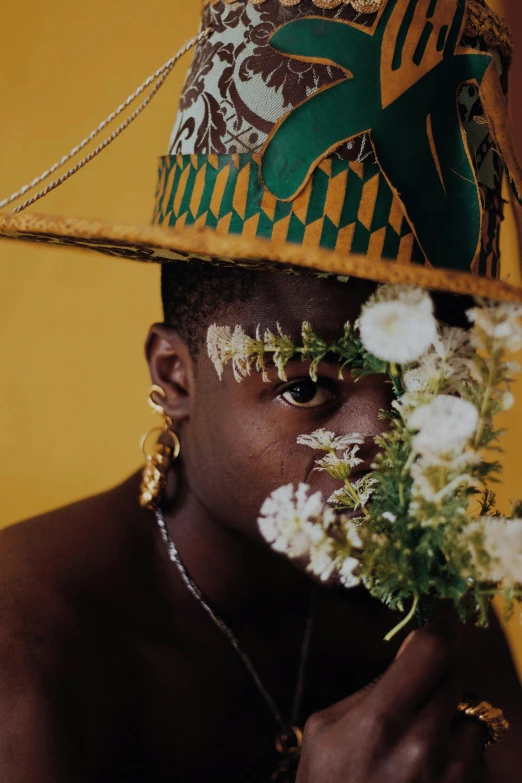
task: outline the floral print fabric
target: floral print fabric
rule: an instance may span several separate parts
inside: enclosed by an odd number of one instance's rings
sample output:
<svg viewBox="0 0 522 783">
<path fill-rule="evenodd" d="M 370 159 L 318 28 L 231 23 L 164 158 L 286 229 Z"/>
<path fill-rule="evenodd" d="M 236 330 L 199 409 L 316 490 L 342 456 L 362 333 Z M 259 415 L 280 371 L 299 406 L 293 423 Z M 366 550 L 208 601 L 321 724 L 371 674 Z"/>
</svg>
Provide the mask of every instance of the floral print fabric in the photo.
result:
<svg viewBox="0 0 522 783">
<path fill-rule="evenodd" d="M 351 6 L 344 5 L 333 11 L 319 9 L 308 0 L 288 8 L 272 1 L 256 6 L 246 2 L 208 4 L 203 13 L 202 28 L 211 27 L 214 33 L 198 47 L 187 77 L 169 147 L 169 154 L 247 153 L 259 151 L 274 126 L 282 116 L 322 87 L 346 77 L 342 71 L 327 65 L 302 62 L 282 56 L 269 45 L 270 36 L 279 26 L 308 13 L 351 21 L 366 27 L 373 25 L 377 15 L 361 15 Z M 373 154 L 368 141 L 362 138 L 340 153 L 343 158 L 363 160 Z"/>
</svg>

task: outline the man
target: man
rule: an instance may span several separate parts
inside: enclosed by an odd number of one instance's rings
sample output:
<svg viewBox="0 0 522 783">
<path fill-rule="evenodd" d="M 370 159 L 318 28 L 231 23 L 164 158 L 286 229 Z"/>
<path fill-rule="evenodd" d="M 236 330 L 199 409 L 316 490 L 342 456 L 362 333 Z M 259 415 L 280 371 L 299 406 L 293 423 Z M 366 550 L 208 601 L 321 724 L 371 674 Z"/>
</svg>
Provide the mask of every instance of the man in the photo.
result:
<svg viewBox="0 0 522 783">
<path fill-rule="evenodd" d="M 383 642 L 392 614 L 363 590 L 314 583 L 304 569 L 273 552 L 262 540 L 256 523 L 263 500 L 280 485 L 302 481 L 328 492 L 330 479 L 315 471 L 310 453 L 295 448 L 296 436 L 321 428 L 363 434 L 366 443 L 384 427 L 378 412 L 391 404 L 390 387 L 383 376 L 339 380 L 337 365 L 324 361 L 314 382 L 305 363 L 292 361 L 283 382 L 270 367 L 267 384 L 255 372 L 238 385 L 231 376 L 219 380 L 204 347 L 207 328 L 215 322 L 251 332 L 278 324 L 295 337 L 306 320 L 326 339 L 337 336 L 346 321 L 354 322 L 374 285 L 355 278 L 408 280 L 449 291 L 512 296 L 498 279 L 499 161 L 481 118 L 478 96 L 462 84 L 492 77 L 492 57 L 482 37 L 469 47 L 473 18 L 467 3 L 364 2 L 283 4 L 270 0 L 264 4 L 208 3 L 203 24 L 214 32 L 200 41 L 173 136 L 172 153 L 161 165 L 156 218 L 167 225 L 199 221 L 209 232 L 189 236 L 149 232 L 137 241 L 95 228 L 7 219 L 0 226 L 5 235 L 92 244 L 144 258 L 162 258 L 165 323 L 151 327 L 146 354 L 167 427 L 181 443 L 180 457 L 166 468 L 161 504 L 165 527 L 157 528 L 152 511 L 139 508 L 139 475 L 114 490 L 2 532 L 2 728 L 0 735 L 2 774 L 8 781 L 205 780 L 241 781 L 294 780 L 300 783 L 516 781 L 519 773 L 522 699 L 510 656 L 493 616 L 490 630 L 461 629 L 447 611 L 405 641 Z M 503 743 L 483 754 L 484 729 L 478 721 L 455 717 L 465 692 L 502 707 L 511 725 Z M 461 320 L 464 300 L 440 297 L 439 317 L 448 322 Z M 262 269 L 280 263 L 331 275 L 283 275 Z M 353 63 L 366 66 L 363 90 L 340 55 L 355 55 Z M 365 445 L 357 475 L 368 473 L 376 451 Z M 389 142 L 398 127 L 408 139 L 395 153 Z M 393 33 L 394 57 L 379 69 Z M 293 749 L 304 726 L 300 761 Z M 386 116 L 375 96 L 387 96 Z M 463 118 L 453 111 L 457 90 Z M 456 51 L 460 40 L 469 43 L 465 54 Z M 482 100 L 493 100 L 485 85 Z"/>
<path fill-rule="evenodd" d="M 389 405 L 390 389 L 383 376 L 338 382 L 336 367 L 323 363 L 317 384 L 311 382 L 305 364 L 293 363 L 283 384 L 272 371 L 268 385 L 255 373 L 239 385 L 231 378 L 219 381 L 204 348 L 205 327 L 213 321 L 268 326 L 284 312 L 284 328 L 297 331 L 304 315 L 324 334 L 356 315 L 371 286 L 259 273 L 165 267 L 164 293 L 166 310 L 177 313 L 175 325 L 153 325 L 146 345 L 152 379 L 166 390 L 165 408 L 183 444 L 182 457 L 170 479 L 166 524 L 190 574 L 235 633 L 285 720 L 291 709 L 310 594 L 314 597 L 314 630 L 304 680 L 301 726 L 307 721 L 298 781 L 516 781 L 519 775 L 522 704 L 520 689 L 501 630 L 493 620 L 490 630 L 461 629 L 448 618 L 418 632 L 394 662 L 400 643 L 382 641 L 394 621 L 393 615 L 363 590 L 315 586 L 307 575 L 262 543 L 257 526 L 258 509 L 268 493 L 282 483 L 307 479 L 314 488 L 330 489 L 304 450 L 295 449 L 296 434 L 320 427 L 373 435 L 383 427 L 377 412 Z M 274 720 L 231 646 L 187 590 L 170 560 L 150 511 L 138 508 L 139 475 L 113 490 L 2 532 L 2 777 L 8 781 L 202 780 L 267 781 L 277 765 Z M 502 707 L 512 726 L 503 743 L 488 752 L 489 778 L 482 751 L 483 731 L 478 722 L 454 720 L 457 701 L 468 690 Z M 366 452 L 360 470 L 367 471 L 374 455 Z M 383 678 L 367 691 L 365 687 L 385 671 Z"/>
</svg>

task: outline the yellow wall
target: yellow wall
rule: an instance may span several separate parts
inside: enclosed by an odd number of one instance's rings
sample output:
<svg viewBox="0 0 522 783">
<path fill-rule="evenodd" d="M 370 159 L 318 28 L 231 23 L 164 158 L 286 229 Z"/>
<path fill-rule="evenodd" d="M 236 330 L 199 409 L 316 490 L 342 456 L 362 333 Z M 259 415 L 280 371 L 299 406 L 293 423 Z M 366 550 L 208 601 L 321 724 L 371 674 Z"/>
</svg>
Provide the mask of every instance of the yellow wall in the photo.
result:
<svg viewBox="0 0 522 783">
<path fill-rule="evenodd" d="M 140 465 L 139 436 L 153 421 L 146 405 L 148 378 L 141 347 L 149 324 L 160 316 L 159 268 L 77 252 L 0 243 L 0 525 L 4 525 L 105 488 L 121 480 Z M 65 0 L 27 0 L 23 3 L 3 3 L 0 57 L 0 107 L 0 198 L 10 194 L 72 148 L 197 30 L 200 3 L 196 0 L 127 0 L 120 2 Z M 150 220 L 156 172 L 156 156 L 165 153 L 186 64 L 185 59 L 167 81 L 144 115 L 110 148 L 73 179 L 37 205 L 37 211 L 93 217 L 123 223 L 147 224 Z M 510 413 L 503 501 L 520 493 L 519 445 L 522 441 L 522 389 L 515 410 Z M 513 623 L 510 630 L 522 668 L 522 631 Z"/>
<path fill-rule="evenodd" d="M 122 479 L 140 465 L 139 435 L 155 421 L 146 406 L 148 376 L 141 349 L 149 324 L 160 317 L 159 268 L 78 252 L 5 243 L 0 244 L 0 436 L 1 440 L 0 467 L 1 521 L 2 525 L 107 487 Z M 197 31 L 200 4 L 195 0 L 126 0 L 122 2 L 55 0 L 45 3 L 29 0 L 24 3 L 5 3 L 2 12 L 2 46 L 0 50 L 0 107 L 0 199 L 44 170 L 78 142 Z M 184 58 L 141 117 L 113 145 L 76 176 L 37 205 L 36 211 L 102 218 L 123 223 L 149 224 L 151 218 L 157 156 L 165 152 L 188 59 Z"/>
</svg>

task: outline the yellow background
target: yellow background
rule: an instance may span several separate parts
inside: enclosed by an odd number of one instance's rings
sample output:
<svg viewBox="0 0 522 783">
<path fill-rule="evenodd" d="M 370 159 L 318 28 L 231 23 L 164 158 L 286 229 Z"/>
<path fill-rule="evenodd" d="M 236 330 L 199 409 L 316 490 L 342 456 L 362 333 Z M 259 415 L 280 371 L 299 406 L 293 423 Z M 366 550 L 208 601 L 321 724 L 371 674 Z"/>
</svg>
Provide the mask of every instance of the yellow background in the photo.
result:
<svg viewBox="0 0 522 783">
<path fill-rule="evenodd" d="M 123 479 L 140 465 L 139 438 L 153 420 L 145 402 L 149 381 L 141 350 L 149 324 L 160 317 L 159 268 L 76 251 L 19 245 L 5 241 L 0 244 L 0 525 L 5 525 L 106 488 Z M 0 96 L 0 200 L 36 176 L 76 144 L 197 31 L 200 3 L 196 0 L 127 0 L 120 2 L 64 0 L 3 3 Z M 151 218 L 157 156 L 165 153 L 188 58 L 181 62 L 145 112 L 114 145 L 36 207 L 36 211 L 97 218 L 122 223 L 148 224 Z M 519 445 L 522 441 L 522 389 L 515 408 L 507 418 L 505 486 L 500 493 L 502 504 L 521 493 L 519 473 Z M 522 631 L 517 621 L 508 629 L 522 673 Z M 513 258 L 515 242 L 512 226 L 504 236 L 505 258 Z"/>
</svg>

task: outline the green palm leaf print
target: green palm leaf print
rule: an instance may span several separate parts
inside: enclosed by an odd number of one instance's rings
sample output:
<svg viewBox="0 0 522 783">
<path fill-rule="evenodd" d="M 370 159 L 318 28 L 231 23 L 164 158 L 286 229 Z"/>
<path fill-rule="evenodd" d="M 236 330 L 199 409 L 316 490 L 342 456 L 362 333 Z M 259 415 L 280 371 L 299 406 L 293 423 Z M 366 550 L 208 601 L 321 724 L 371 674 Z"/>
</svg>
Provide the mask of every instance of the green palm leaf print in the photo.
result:
<svg viewBox="0 0 522 783">
<path fill-rule="evenodd" d="M 343 78 L 317 93 L 291 111 L 275 129 L 264 148 L 261 163 L 261 176 L 265 187 L 281 200 L 292 200 L 306 184 L 311 173 L 323 158 L 343 143 L 368 131 L 380 167 L 399 199 L 424 253 L 433 266 L 468 271 L 480 244 L 482 210 L 478 182 L 457 108 L 457 92 L 462 83 L 481 84 L 487 69 L 494 62 L 490 54 L 458 47 L 466 8 L 466 0 L 388 0 L 373 32 L 343 21 L 316 17 L 306 17 L 290 22 L 274 32 L 270 43 L 277 51 L 291 58 L 330 64 L 346 72 Z"/>
</svg>

